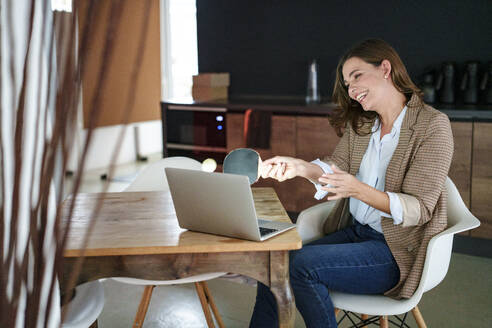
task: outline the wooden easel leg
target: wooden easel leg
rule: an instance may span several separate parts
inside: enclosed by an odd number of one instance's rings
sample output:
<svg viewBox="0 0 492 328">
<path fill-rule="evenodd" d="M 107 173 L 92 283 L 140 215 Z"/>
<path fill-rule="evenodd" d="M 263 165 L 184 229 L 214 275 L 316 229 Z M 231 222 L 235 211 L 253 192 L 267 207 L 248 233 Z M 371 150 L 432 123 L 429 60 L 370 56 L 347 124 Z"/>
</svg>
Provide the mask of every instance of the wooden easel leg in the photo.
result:
<svg viewBox="0 0 492 328">
<path fill-rule="evenodd" d="M 412 313 L 419 328 L 427 328 L 427 327 L 423 318 L 423 317 L 418 308 L 418 306 L 414 306 L 416 307 L 412 309 Z"/>
<path fill-rule="evenodd" d="M 154 288 L 157 286 L 153 285 L 147 285 L 149 286 L 145 286 L 145 290 L 144 291 L 139 305 L 135 319 L 132 327 L 134 328 L 138 328 L 142 327 L 144 322 L 145 318 Z"/>
<path fill-rule="evenodd" d="M 202 286 L 199 282 L 195 282 L 194 284 L 204 313 L 208 327 L 210 328 L 214 328 L 215 326 L 210 310 L 208 304 L 206 296 L 204 290 Z"/>
<path fill-rule="evenodd" d="M 388 321 L 388 317 L 386 316 L 380 316 L 379 320 L 380 322 L 380 327 L 383 328 L 388 328 L 389 326 Z"/>
<path fill-rule="evenodd" d="M 220 315 L 220 314 L 208 287 L 208 284 L 204 281 L 200 282 L 200 284 L 201 284 L 208 302 L 212 310 L 214 316 L 219 326 L 219 328 L 225 328 L 225 326 Z"/>
</svg>

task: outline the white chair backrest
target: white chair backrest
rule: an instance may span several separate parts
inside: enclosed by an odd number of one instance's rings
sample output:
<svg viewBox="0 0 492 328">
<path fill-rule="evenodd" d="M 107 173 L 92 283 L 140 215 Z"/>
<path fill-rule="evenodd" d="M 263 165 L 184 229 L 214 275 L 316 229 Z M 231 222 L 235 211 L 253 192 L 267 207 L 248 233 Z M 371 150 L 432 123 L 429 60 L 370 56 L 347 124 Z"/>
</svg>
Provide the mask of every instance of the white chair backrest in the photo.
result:
<svg viewBox="0 0 492 328">
<path fill-rule="evenodd" d="M 201 163 L 196 160 L 186 157 L 167 157 L 149 165 L 140 172 L 132 183 L 124 190 L 125 192 L 146 191 L 164 191 L 169 190 L 169 188 L 164 168 L 169 167 L 188 169 L 197 170 L 201 170 L 202 166 Z"/>
<path fill-rule="evenodd" d="M 480 224 L 479 220 L 475 218 L 465 205 L 456 187 L 449 176 L 446 181 L 446 188 L 448 195 L 447 211 L 448 221 L 448 225 L 447 229 L 432 238 L 428 245 L 424 267 L 420 284 L 415 294 L 426 292 L 439 284 L 444 278 L 448 270 L 450 261 L 454 234 L 478 227 Z"/>
</svg>

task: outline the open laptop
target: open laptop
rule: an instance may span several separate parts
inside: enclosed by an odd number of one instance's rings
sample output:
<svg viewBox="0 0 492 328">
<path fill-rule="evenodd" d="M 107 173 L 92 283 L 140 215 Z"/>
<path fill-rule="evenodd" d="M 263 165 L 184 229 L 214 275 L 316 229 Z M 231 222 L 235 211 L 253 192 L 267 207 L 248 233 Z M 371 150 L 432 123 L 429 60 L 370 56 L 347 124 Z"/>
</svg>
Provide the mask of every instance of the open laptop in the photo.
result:
<svg viewBox="0 0 492 328">
<path fill-rule="evenodd" d="M 166 174 L 179 224 L 181 228 L 202 232 L 256 241 L 262 241 L 295 227 L 292 223 L 274 221 L 257 218 L 251 189 L 248 177 L 242 175 L 218 173 L 211 173 L 199 171 L 174 168 L 165 168 Z"/>
</svg>

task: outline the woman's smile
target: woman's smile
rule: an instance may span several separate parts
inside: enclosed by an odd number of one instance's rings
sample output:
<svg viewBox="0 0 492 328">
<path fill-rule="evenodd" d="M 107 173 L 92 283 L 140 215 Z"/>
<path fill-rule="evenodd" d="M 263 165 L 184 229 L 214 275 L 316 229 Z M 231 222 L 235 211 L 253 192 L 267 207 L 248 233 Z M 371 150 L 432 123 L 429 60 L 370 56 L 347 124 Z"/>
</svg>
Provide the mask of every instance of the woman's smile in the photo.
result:
<svg viewBox="0 0 492 328">
<path fill-rule="evenodd" d="M 364 92 L 359 93 L 355 95 L 355 100 L 357 101 L 361 104 L 363 103 L 368 93 L 368 91 L 364 91 Z"/>
</svg>

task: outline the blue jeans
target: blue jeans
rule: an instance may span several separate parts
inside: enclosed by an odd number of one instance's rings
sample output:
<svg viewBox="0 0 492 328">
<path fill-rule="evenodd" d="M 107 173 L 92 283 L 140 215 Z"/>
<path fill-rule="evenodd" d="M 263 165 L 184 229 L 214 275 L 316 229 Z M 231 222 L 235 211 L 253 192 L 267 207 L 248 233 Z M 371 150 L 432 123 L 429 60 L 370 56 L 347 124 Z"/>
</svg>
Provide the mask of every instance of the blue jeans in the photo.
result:
<svg viewBox="0 0 492 328">
<path fill-rule="evenodd" d="M 308 328 L 321 327 L 338 327 L 334 313 L 334 307 L 329 294 L 329 290 L 357 294 L 381 294 L 395 286 L 399 280 L 400 273 L 398 267 L 382 234 L 366 225 L 361 225 L 356 221 L 354 225 L 326 236 L 309 244 L 305 245 L 302 249 L 290 252 L 290 282 L 295 298 L 296 305 Z M 274 297 L 269 288 L 263 284 L 258 283 L 256 302 L 249 327 L 278 327 L 277 305 Z"/>
</svg>

